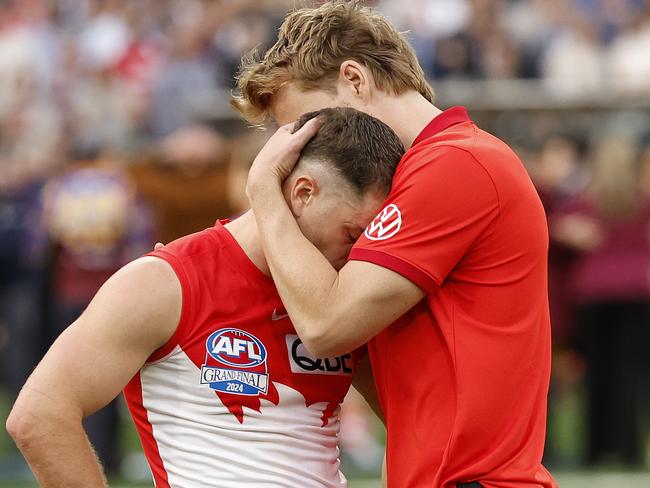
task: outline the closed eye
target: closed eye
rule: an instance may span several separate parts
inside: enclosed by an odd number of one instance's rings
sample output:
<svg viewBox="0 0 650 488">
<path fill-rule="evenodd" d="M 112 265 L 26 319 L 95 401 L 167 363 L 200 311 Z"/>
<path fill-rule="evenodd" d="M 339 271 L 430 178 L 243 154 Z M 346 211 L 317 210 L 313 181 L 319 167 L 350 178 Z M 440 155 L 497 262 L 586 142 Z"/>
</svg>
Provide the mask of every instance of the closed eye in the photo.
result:
<svg viewBox="0 0 650 488">
<path fill-rule="evenodd" d="M 358 234 L 349 234 L 348 236 L 349 240 L 351 243 L 355 243 L 359 238 L 361 234 L 360 233 Z"/>
</svg>

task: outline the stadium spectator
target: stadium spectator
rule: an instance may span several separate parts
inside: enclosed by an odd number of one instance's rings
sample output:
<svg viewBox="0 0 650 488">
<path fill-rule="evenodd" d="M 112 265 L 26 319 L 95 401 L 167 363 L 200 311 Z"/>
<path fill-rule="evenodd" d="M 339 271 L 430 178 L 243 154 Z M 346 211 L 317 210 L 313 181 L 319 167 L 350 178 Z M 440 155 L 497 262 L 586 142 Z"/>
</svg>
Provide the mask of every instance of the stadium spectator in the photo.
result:
<svg viewBox="0 0 650 488">
<path fill-rule="evenodd" d="M 196 9 L 188 8 L 180 18 L 174 20 L 168 30 L 170 45 L 167 62 L 162 66 L 154 84 L 151 117 L 151 127 L 154 135 L 165 136 L 192 122 L 193 118 L 192 114 L 206 98 L 212 96 L 218 87 L 212 60 L 206 55 L 207 37 L 203 23 L 203 12 L 201 8 Z"/>
<path fill-rule="evenodd" d="M 650 50 L 650 4 L 637 18 L 628 19 L 627 24 L 622 31 L 613 41 L 608 52 L 611 79 L 615 87 L 628 92 L 647 93 L 650 85 L 650 58 L 647 54 Z"/>
<path fill-rule="evenodd" d="M 228 200 L 228 164 L 230 148 L 228 142 L 219 134 L 206 126 L 194 125 L 179 129 L 165 138 L 161 143 L 157 151 L 142 164 L 132 165 L 131 171 L 138 189 L 153 211 L 155 223 L 155 237 L 157 241 L 166 243 L 185 235 L 201 230 L 211 225 L 220 217 L 232 215 L 232 208 Z"/>
<path fill-rule="evenodd" d="M 549 44 L 542 58 L 541 72 L 545 80 L 552 84 L 551 88 L 562 93 L 576 94 L 597 91 L 603 84 L 605 66 L 603 56 L 603 50 L 594 27 L 583 19 L 570 14 L 560 31 Z"/>
<path fill-rule="evenodd" d="M 75 160 L 61 175 L 51 180 L 45 187 L 42 221 L 51 255 L 46 339 L 48 348 L 65 328 L 78 317 L 104 282 L 120 267 L 148 251 L 152 242 L 151 219 L 149 212 L 137 195 L 134 185 L 115 162 L 94 148 L 77 152 Z M 119 466 L 117 447 L 118 404 L 113 402 L 104 409 L 85 419 L 84 424 L 92 443 L 108 472 L 114 474 Z"/>
<path fill-rule="evenodd" d="M 605 135 L 595 144 L 591 158 L 592 179 L 588 187 L 565 205 L 551 220 L 551 228 L 556 240 L 574 251 L 575 255 L 569 268 L 566 291 L 577 311 L 578 341 L 587 361 L 588 417 L 588 463 L 623 463 L 636 467 L 642 461 L 639 425 L 640 400 L 644 367 L 641 359 L 646 355 L 648 323 L 650 319 L 650 235 L 650 202 L 639 184 L 640 179 L 638 151 L 633 141 L 618 135 Z"/>
</svg>

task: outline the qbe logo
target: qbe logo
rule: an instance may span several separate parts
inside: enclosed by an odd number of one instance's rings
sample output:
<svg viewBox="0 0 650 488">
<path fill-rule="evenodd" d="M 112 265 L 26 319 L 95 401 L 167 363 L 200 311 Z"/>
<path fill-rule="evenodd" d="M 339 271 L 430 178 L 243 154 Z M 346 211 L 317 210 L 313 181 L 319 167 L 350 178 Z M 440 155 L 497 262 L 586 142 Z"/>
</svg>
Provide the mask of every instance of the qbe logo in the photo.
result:
<svg viewBox="0 0 650 488">
<path fill-rule="evenodd" d="M 368 226 L 365 231 L 365 236 L 369 239 L 375 241 L 388 239 L 396 234 L 400 230 L 402 223 L 402 216 L 398 207 L 394 204 L 390 204 L 382 210 Z"/>
<path fill-rule="evenodd" d="M 206 339 L 206 357 L 201 369 L 201 384 L 207 385 L 212 389 L 219 392 L 243 395 L 258 395 L 267 392 L 268 385 L 267 362 L 267 351 L 262 342 L 256 337 L 242 330 L 234 328 L 224 328 L 214 332 Z"/>
<path fill-rule="evenodd" d="M 311 374 L 328 375 L 337 375 L 350 376 L 353 372 L 353 362 L 351 354 L 345 354 L 341 356 L 330 358 L 316 358 L 310 354 L 298 336 L 294 334 L 290 334 L 286 336 L 286 343 L 288 352 L 290 367 L 293 373 Z"/>
</svg>

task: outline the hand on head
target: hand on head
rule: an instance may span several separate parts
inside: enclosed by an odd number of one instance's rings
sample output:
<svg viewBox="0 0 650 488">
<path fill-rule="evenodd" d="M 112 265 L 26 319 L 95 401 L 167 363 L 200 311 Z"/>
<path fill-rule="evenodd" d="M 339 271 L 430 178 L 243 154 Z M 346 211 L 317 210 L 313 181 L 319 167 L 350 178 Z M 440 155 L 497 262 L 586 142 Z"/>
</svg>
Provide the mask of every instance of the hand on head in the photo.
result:
<svg viewBox="0 0 650 488">
<path fill-rule="evenodd" d="M 293 132 L 294 122 L 281 126 L 267 142 L 255 159 L 249 173 L 246 188 L 246 193 L 251 200 L 257 192 L 269 187 L 270 185 L 279 186 L 291 172 L 295 166 L 304 147 L 318 131 L 322 123 L 316 116 L 307 122 L 298 130 Z"/>
</svg>

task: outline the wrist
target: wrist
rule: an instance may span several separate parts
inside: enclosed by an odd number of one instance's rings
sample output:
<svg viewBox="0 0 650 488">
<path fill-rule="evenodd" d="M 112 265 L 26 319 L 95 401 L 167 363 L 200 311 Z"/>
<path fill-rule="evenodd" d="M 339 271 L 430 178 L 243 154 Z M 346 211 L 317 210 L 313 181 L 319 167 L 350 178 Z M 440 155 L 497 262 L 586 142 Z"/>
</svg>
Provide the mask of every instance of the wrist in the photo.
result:
<svg viewBox="0 0 650 488">
<path fill-rule="evenodd" d="M 282 193 L 281 182 L 275 177 L 271 175 L 267 175 L 266 177 L 249 179 L 246 186 L 246 194 L 252 207 L 259 205 L 265 207 L 277 204 L 281 199 L 284 204 L 284 198 Z"/>
</svg>

